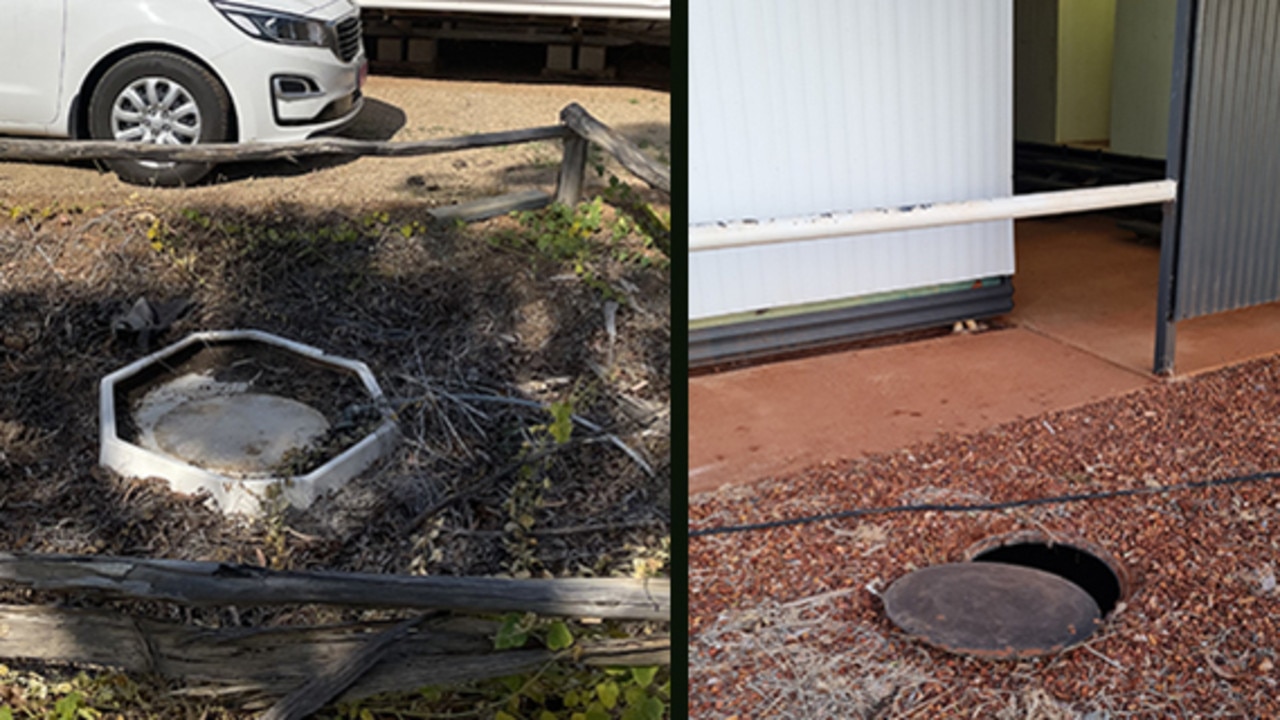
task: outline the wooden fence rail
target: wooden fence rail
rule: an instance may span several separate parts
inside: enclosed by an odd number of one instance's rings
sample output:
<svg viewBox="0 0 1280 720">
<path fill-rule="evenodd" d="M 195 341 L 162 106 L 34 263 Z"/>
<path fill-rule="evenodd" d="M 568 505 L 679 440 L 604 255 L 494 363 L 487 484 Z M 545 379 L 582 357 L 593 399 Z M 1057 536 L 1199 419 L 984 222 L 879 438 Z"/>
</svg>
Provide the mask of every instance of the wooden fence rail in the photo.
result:
<svg viewBox="0 0 1280 720">
<path fill-rule="evenodd" d="M 129 616 L 114 612 L 30 606 L 0 605 L 0 657 L 103 666 L 134 673 L 155 674 L 190 683 L 181 694 L 217 698 L 234 704 L 265 705 L 348 663 L 351 657 L 396 623 L 356 623 L 341 626 L 207 629 Z M 532 671 L 566 654 L 540 648 L 494 651 L 492 638 L 498 623 L 470 618 L 446 617 L 425 621 L 402 636 L 347 686 L 328 693 L 330 699 L 349 701 L 382 693 L 411 691 L 426 685 L 448 685 Z M 661 636 L 638 639 L 581 640 L 569 655 L 582 664 L 616 666 L 669 664 L 670 638 Z"/>
<path fill-rule="evenodd" d="M 408 576 L 326 571 L 274 571 L 259 567 L 208 562 L 100 556 L 35 555 L 0 553 L 0 581 L 38 590 L 62 592 L 89 592 L 134 600 L 160 600 L 192 605 L 270 606 L 307 603 L 353 607 L 430 609 L 478 612 L 529 612 L 550 616 L 667 621 L 670 615 L 670 585 L 667 579 L 579 578 L 528 580 L 480 577 Z"/>
<path fill-rule="evenodd" d="M 670 194 L 670 170 L 647 157 L 634 143 L 602 123 L 575 102 L 562 109 L 560 125 L 415 141 L 373 141 L 328 137 L 288 143 L 222 143 L 187 145 L 161 145 L 119 141 L 0 138 L 0 161 L 69 161 L 134 159 L 139 160 L 213 163 L 299 159 L 304 157 L 333 156 L 410 157 L 563 138 L 565 149 L 555 200 L 572 205 L 580 200 L 585 177 L 587 142 L 595 142 L 616 158 L 624 167 L 655 189 Z"/>
<path fill-rule="evenodd" d="M 315 627 L 199 628 L 104 610 L 0 605 L 0 657 L 110 666 L 132 672 L 153 673 L 195 684 L 182 692 L 272 705 L 263 718 L 293 720 L 305 717 L 330 701 L 529 672 L 555 660 L 611 665 L 669 665 L 670 640 L 665 636 L 625 639 L 581 639 L 569 653 L 537 648 L 494 650 L 494 638 L 500 623 L 475 617 L 474 613 L 530 613 L 581 618 L 670 621 L 669 580 L 589 579 L 522 580 L 478 577 L 422 577 L 327 571 L 277 571 L 237 564 L 144 558 L 0 553 L 0 583 L 53 593 L 95 594 L 115 599 L 246 608 L 292 604 L 411 609 L 428 613 L 394 623 L 357 623 Z"/>
<path fill-rule="evenodd" d="M 352 156 L 409 157 L 562 138 L 572 134 L 568 128 L 557 125 L 509 131 L 405 142 L 371 141 L 334 137 L 325 137 L 289 143 L 250 142 L 246 143 L 218 143 L 187 145 L 164 145 L 102 140 L 59 140 L 0 138 L 0 160 L 50 161 L 132 159 L 143 160 L 220 163 L 229 162 L 288 160 L 316 156 Z"/>
</svg>

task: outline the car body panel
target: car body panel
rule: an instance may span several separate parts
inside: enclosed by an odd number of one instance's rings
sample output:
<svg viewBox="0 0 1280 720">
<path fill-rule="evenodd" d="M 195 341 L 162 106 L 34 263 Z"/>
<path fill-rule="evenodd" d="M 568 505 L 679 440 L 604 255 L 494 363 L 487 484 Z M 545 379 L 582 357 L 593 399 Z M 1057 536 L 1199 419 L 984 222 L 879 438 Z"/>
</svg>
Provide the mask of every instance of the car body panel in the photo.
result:
<svg viewBox="0 0 1280 720">
<path fill-rule="evenodd" d="M 69 137 L 77 135 L 75 112 L 89 103 L 86 91 L 103 71 L 122 56 L 148 49 L 168 49 L 189 56 L 204 65 L 223 83 L 231 99 L 237 120 L 237 138 L 241 141 L 287 141 L 301 139 L 348 122 L 361 109 L 358 101 L 344 115 L 321 122 L 284 125 L 276 123 L 270 77 L 277 74 L 290 74 L 311 78 L 321 90 L 308 106 L 318 108 L 356 93 L 364 53 L 345 63 L 328 48 L 284 45 L 252 38 L 229 21 L 207 0 L 8 0 L 43 31 L 14 37 L 12 46 L 5 41 L 8 30 L 0 30 L 0 66 L 32 55 L 47 61 L 36 81 L 5 83 L 14 72 L 0 71 L 0 106 L 16 109 L 0 116 L 0 133 Z M 348 0 L 256 0 L 242 5 L 291 12 L 327 23 L 358 12 Z M 56 60 L 47 48 L 54 39 L 65 40 Z M 55 19 L 62 32 L 49 36 L 58 7 L 62 5 L 65 17 Z M 49 92 L 41 97 L 37 82 Z M 20 61 L 25 68 L 35 61 Z"/>
<path fill-rule="evenodd" d="M 333 8 L 338 8 L 338 15 L 345 14 L 346 10 L 344 0 L 250 0 L 243 2 L 239 0 L 227 0 L 232 4 L 241 5 L 312 17 L 324 17 L 323 11 L 333 12 Z"/>
<path fill-rule="evenodd" d="M 40 2 L 20 2 L 6 9 L 6 22 L 0 25 L 0 48 L 21 48 L 23 52 L 0 52 L 0 105 L 0 123 L 22 124 L 35 127 L 54 120 L 58 112 L 62 91 L 60 70 L 64 44 L 63 26 L 67 0 L 44 0 Z M 42 43 L 31 43 L 27 40 L 33 36 L 47 38 Z"/>
</svg>

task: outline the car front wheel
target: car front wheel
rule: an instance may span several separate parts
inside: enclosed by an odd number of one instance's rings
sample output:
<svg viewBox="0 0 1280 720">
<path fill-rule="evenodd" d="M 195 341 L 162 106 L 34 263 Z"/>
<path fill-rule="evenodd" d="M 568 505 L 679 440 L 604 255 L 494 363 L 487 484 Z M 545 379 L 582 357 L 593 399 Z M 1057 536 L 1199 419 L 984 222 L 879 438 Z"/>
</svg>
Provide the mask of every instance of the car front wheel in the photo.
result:
<svg viewBox="0 0 1280 720">
<path fill-rule="evenodd" d="M 230 101 L 223 85 L 205 68 L 183 56 L 163 51 L 148 51 L 126 57 L 108 69 L 92 93 L 88 112 L 90 134 L 93 138 L 177 145 L 226 141 L 229 136 Z M 124 181 L 140 185 L 177 186 L 193 184 L 209 173 L 213 166 L 206 163 L 166 162 L 126 159 L 105 162 Z"/>
</svg>

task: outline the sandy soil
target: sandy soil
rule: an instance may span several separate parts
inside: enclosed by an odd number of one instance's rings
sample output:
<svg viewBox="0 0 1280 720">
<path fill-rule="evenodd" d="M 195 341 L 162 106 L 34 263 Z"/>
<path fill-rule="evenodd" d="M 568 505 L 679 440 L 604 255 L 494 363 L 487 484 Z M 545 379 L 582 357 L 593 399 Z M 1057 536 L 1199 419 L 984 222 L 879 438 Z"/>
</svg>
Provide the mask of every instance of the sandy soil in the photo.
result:
<svg viewBox="0 0 1280 720">
<path fill-rule="evenodd" d="M 0 163 L 0 202 L 116 205 L 130 198 L 151 205 L 198 205 L 233 202 L 249 209 L 262 204 L 300 204 L 325 209 L 427 207 L 531 188 L 553 189 L 561 154 L 558 141 L 536 143 L 414 158 L 309 159 L 299 164 L 280 162 L 220 166 L 211 179 L 196 188 L 152 189 L 130 186 L 88 164 Z M 666 92 L 623 86 L 479 82 L 372 76 L 366 87 L 367 105 L 359 117 L 340 134 L 351 137 L 408 141 L 557 124 L 560 110 L 571 102 L 579 103 L 599 119 L 642 146 L 653 157 L 670 163 L 670 95 Z M 611 162 L 606 164 L 606 181 L 610 172 L 630 183 L 630 174 Z M 593 171 L 590 180 L 601 181 Z"/>
</svg>

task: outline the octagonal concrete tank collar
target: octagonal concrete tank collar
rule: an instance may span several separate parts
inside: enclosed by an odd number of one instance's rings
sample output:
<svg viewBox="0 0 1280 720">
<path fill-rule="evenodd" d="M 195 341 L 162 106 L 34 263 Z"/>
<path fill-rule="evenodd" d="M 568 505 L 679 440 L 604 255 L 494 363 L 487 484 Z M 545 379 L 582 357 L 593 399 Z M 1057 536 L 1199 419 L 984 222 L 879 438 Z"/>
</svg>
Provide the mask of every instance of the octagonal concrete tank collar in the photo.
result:
<svg viewBox="0 0 1280 720">
<path fill-rule="evenodd" d="M 329 354 L 319 349 L 261 331 L 245 329 L 199 332 L 138 360 L 102 378 L 100 385 L 100 464 L 126 477 L 157 477 L 166 480 L 174 491 L 185 493 L 206 492 L 222 511 L 231 514 L 258 514 L 263 506 L 261 502 L 271 488 L 278 488 L 284 500 L 296 508 L 308 508 L 319 496 L 348 482 L 393 448 L 399 432 L 386 406 L 383 394 L 373 374 L 365 363 Z M 370 406 L 376 408 L 381 420 L 374 430 L 354 439 L 350 445 L 305 475 L 260 474 L 248 477 L 236 477 L 201 466 L 153 447 L 143 447 L 121 433 L 120 412 L 131 412 L 130 408 L 118 407 L 119 389 L 167 367 L 167 362 L 209 348 L 237 343 L 259 344 L 312 364 L 357 378 Z"/>
</svg>

